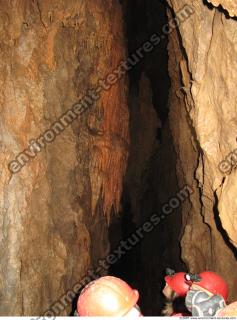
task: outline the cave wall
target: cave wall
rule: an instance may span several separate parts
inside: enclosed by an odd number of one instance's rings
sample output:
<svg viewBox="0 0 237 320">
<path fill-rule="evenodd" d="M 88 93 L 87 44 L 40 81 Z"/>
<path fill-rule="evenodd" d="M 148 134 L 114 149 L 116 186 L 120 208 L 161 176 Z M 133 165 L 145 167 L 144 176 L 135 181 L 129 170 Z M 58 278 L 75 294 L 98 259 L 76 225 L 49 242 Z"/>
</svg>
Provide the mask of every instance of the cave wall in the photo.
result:
<svg viewBox="0 0 237 320">
<path fill-rule="evenodd" d="M 89 267 L 97 266 L 97 260 L 105 256 L 109 249 L 108 244 L 107 224 L 111 210 L 118 212 L 123 178 L 125 173 L 129 141 L 128 126 L 127 83 L 126 77 L 115 83 L 109 90 L 103 89 L 95 106 L 80 116 L 61 134 L 33 158 L 17 173 L 9 172 L 9 163 L 28 146 L 31 140 L 41 135 L 55 121 L 112 70 L 117 67 L 126 54 L 122 14 L 119 2 L 110 0 L 88 1 L 84 0 L 52 1 L 0 0 L 0 59 L 1 154 L 0 223 L 2 231 L 0 245 L 1 258 L 0 275 L 0 315 L 38 315 L 47 310 L 64 292 L 82 279 Z M 236 149 L 236 110 L 237 92 L 235 87 L 237 60 L 236 4 L 231 0 L 206 1 L 194 0 L 188 2 L 194 9 L 194 14 L 169 35 L 169 73 L 171 80 L 171 89 L 169 97 L 169 118 L 166 122 L 167 111 L 160 108 L 166 102 L 155 102 L 163 92 L 156 77 L 155 73 L 162 78 L 164 70 L 152 64 L 159 55 L 159 51 L 153 54 L 152 63 L 142 62 L 131 77 L 139 78 L 140 91 L 130 98 L 132 144 L 125 188 L 130 199 L 136 223 L 142 223 L 154 212 L 159 212 L 163 203 L 187 183 L 195 191 L 176 213 L 159 226 L 157 231 L 144 240 L 139 248 L 143 260 L 140 280 L 136 279 L 142 293 L 144 310 L 155 315 L 161 304 L 157 291 L 161 288 L 162 277 L 161 272 L 168 265 L 180 269 L 184 267 L 179 259 L 179 238 L 181 242 L 182 258 L 188 268 L 195 273 L 207 268 L 218 272 L 226 278 L 230 287 L 230 301 L 237 299 L 235 284 L 237 280 L 236 265 L 237 249 L 235 183 L 236 173 L 234 155 L 231 166 L 222 166 L 222 173 L 219 164 L 232 151 Z M 171 19 L 187 2 L 182 0 L 168 0 L 169 6 L 168 15 Z M 158 27 L 150 25 L 151 13 L 155 14 L 157 1 L 150 1 L 152 8 L 146 18 L 151 34 Z M 132 51 L 147 36 L 143 34 L 139 39 L 134 38 Z M 157 127 L 162 127 L 160 139 L 154 137 Z M 70 302 L 60 313 L 68 314 L 71 308 Z M 154 254 L 153 243 L 159 244 Z M 151 282 L 156 284 L 153 288 L 148 286 Z M 160 29 L 162 20 L 157 22 Z M 181 239 L 179 230 L 182 226 Z"/>
<path fill-rule="evenodd" d="M 88 90 L 96 87 L 99 79 L 104 79 L 110 71 L 114 69 L 126 55 L 124 39 L 122 13 L 119 3 L 111 0 L 88 1 L 84 0 L 51 1 L 4 0 L 0 2 L 0 95 L 1 117 L 0 121 L 1 139 L 1 181 L 0 196 L 1 210 L 0 221 L 1 231 L 0 250 L 1 254 L 0 275 L 0 315 L 40 315 L 85 275 L 89 267 L 96 266 L 97 259 L 104 257 L 108 250 L 107 222 L 111 209 L 117 211 L 121 190 L 121 186 L 127 158 L 128 134 L 127 88 L 126 77 L 113 84 L 109 90 L 101 90 L 99 100 L 88 110 L 80 116 L 40 152 L 32 159 L 25 161 L 26 165 L 17 172 L 9 171 L 18 168 L 16 163 L 9 164 L 21 152 L 29 146 L 29 142 L 42 134 L 64 113 L 76 103 Z M 69 302 L 65 308 L 59 309 L 58 313 L 69 314 L 71 307 Z"/>
<path fill-rule="evenodd" d="M 187 3 L 193 7 L 194 14 L 169 35 L 169 71 L 172 81 L 170 96 L 170 111 L 169 120 L 175 145 L 177 160 L 176 170 L 180 186 L 187 182 L 193 188 L 194 192 L 189 202 L 185 202 L 182 209 L 183 217 L 183 228 L 181 237 L 182 257 L 188 268 L 193 272 L 198 272 L 204 269 L 210 269 L 223 275 L 230 287 L 230 302 L 237 299 L 237 271 L 236 205 L 236 156 L 234 156 L 220 167 L 220 163 L 232 152 L 236 149 L 236 128 L 237 124 L 236 111 L 237 92 L 236 87 L 237 55 L 236 26 L 236 5 L 234 1 L 204 1 L 199 0 L 191 1 L 169 0 L 170 9 L 168 10 L 170 18 L 176 14 Z"/>
</svg>

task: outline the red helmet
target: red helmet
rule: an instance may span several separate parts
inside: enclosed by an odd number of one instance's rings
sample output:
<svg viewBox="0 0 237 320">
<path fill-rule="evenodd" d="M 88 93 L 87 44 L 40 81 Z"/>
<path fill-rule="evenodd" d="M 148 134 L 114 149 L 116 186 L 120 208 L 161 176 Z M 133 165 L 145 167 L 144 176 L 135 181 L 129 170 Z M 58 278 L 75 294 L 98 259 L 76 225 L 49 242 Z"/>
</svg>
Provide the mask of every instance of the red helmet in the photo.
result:
<svg viewBox="0 0 237 320">
<path fill-rule="evenodd" d="M 200 282 L 195 282 L 197 285 L 205 289 L 211 293 L 215 295 L 221 295 L 224 299 L 226 301 L 228 297 L 228 286 L 224 279 L 222 277 L 215 273 L 210 271 L 206 271 L 199 274 L 201 278 Z"/>
<path fill-rule="evenodd" d="M 98 279 L 90 283 L 84 288 L 79 297 L 77 304 L 77 309 L 79 316 L 114 316 L 118 317 L 123 316 L 131 310 L 136 304 L 139 298 L 139 294 L 137 290 L 133 290 L 127 283 L 120 279 L 115 277 L 110 276 L 106 276 Z"/>
<path fill-rule="evenodd" d="M 172 275 L 167 275 L 165 278 L 166 283 L 170 286 L 173 291 L 176 292 L 177 295 L 182 297 L 186 295 L 190 287 L 185 278 L 186 273 L 182 272 L 179 272 Z"/>
</svg>

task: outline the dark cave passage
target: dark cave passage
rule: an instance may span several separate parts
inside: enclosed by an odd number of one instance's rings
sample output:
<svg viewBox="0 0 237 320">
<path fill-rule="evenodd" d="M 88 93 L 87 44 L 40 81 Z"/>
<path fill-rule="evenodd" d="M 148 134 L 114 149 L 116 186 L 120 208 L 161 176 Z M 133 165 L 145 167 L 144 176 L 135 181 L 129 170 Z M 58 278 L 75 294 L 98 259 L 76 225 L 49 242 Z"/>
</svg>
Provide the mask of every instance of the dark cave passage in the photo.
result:
<svg viewBox="0 0 237 320">
<path fill-rule="evenodd" d="M 176 156 L 168 121 L 170 80 L 168 69 L 168 40 L 166 36 L 153 51 L 147 54 L 138 65 L 130 71 L 129 76 L 130 84 L 129 89 L 130 133 L 131 139 L 129 153 L 128 165 L 125 177 L 121 206 L 120 218 L 113 217 L 110 231 L 111 253 L 125 240 L 129 249 L 123 248 L 126 252 L 122 258 L 110 268 L 110 273 L 122 278 L 140 291 L 140 304 L 145 315 L 159 315 L 163 303 L 162 288 L 164 284 L 164 271 L 167 266 L 177 270 L 186 270 L 181 260 L 179 238 L 181 230 L 181 212 L 179 207 L 163 219 L 162 208 L 167 201 L 178 192 L 178 186 L 176 174 Z M 140 47 L 155 33 L 162 34 L 162 27 L 168 23 L 166 2 L 153 0 L 145 1 L 136 0 L 128 3 L 125 7 L 125 18 L 127 34 L 128 54 L 131 55 Z M 142 237 L 137 234 L 139 228 L 151 219 L 154 214 L 162 220 L 150 230 L 148 225 L 148 231 Z"/>
</svg>

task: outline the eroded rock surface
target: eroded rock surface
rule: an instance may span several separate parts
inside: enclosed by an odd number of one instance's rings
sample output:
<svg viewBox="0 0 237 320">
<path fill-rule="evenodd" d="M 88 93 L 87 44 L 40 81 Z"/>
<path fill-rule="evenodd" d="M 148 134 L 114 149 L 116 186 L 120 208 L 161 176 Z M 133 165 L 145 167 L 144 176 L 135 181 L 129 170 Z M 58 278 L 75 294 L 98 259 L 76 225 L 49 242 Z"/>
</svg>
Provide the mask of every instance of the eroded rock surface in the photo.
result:
<svg viewBox="0 0 237 320">
<path fill-rule="evenodd" d="M 218 272 L 226 278 L 230 287 L 230 301 L 237 300 L 237 291 L 236 286 L 237 278 L 236 243 L 237 208 L 236 195 L 236 173 L 233 162 L 229 167 L 229 171 L 220 172 L 219 164 L 229 153 L 236 149 L 236 128 L 237 124 L 236 111 L 237 92 L 236 87 L 237 61 L 236 20 L 229 18 L 219 9 L 206 5 L 201 1 L 197 0 L 190 3 L 195 13 L 179 26 L 177 33 L 173 32 L 170 37 L 169 51 L 170 61 L 170 73 L 172 80 L 172 89 L 170 97 L 171 112 L 170 119 L 178 159 L 177 170 L 180 186 L 185 182 L 193 186 L 195 193 L 191 196 L 190 203 L 186 203 L 183 208 L 183 234 L 181 243 L 182 247 L 182 257 L 191 271 L 198 272 L 204 269 L 210 269 Z M 185 5 L 186 1 L 169 0 L 170 4 L 176 14 Z M 234 14 L 237 4 L 233 1 L 221 1 L 221 4 Z M 212 1 L 217 6 L 220 1 Z"/>
<path fill-rule="evenodd" d="M 213 5 L 217 6 L 221 5 L 224 9 L 226 9 L 231 17 L 237 16 L 237 4 L 235 0 L 209 0 L 207 1 L 213 4 Z"/>
<path fill-rule="evenodd" d="M 88 89 L 92 88 L 112 70 L 116 67 L 125 55 L 122 14 L 119 3 L 110 0 L 102 1 L 57 1 L 4 1 L 0 2 L 0 57 L 1 159 L 0 216 L 1 235 L 0 250 L 1 254 L 0 275 L 0 315 L 40 315 L 85 275 L 90 265 L 95 265 L 98 258 L 102 258 L 108 250 L 107 229 L 105 213 L 108 217 L 112 207 L 118 207 L 127 154 L 128 132 L 128 120 L 126 100 L 126 78 L 115 84 L 109 91 L 102 90 L 100 99 L 93 108 L 80 117 L 40 153 L 16 174 L 11 174 L 8 168 L 8 163 L 27 147 L 30 140 L 39 136 L 55 121 L 84 95 Z M 67 315 L 71 307 L 69 303 L 58 312 Z"/>
</svg>

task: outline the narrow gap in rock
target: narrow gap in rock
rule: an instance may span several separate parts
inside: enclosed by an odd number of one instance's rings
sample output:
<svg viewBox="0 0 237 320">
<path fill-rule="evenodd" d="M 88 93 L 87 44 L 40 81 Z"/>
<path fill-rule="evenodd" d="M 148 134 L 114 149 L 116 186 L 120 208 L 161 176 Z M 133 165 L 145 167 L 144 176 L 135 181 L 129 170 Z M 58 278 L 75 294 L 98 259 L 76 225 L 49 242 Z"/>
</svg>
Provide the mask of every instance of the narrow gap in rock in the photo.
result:
<svg viewBox="0 0 237 320">
<path fill-rule="evenodd" d="M 124 187 L 122 196 L 120 217 L 112 219 L 110 230 L 111 253 L 121 246 L 123 254 L 111 268 L 110 273 L 122 278 L 140 291 L 140 304 L 145 315 L 159 315 L 163 303 L 162 290 L 164 283 L 164 271 L 166 267 L 171 267 L 177 270 L 186 270 L 181 260 L 179 240 L 181 229 L 181 212 L 179 207 L 171 214 L 166 216 L 162 211 L 164 204 L 170 200 L 178 191 L 176 172 L 176 157 L 168 119 L 168 101 L 170 86 L 170 80 L 168 70 L 168 39 L 166 35 L 157 47 L 145 56 L 136 67 L 131 70 L 129 74 L 130 85 L 129 100 L 130 122 L 130 133 L 131 141 L 130 145 L 128 165 L 124 181 Z M 162 28 L 168 22 L 166 1 L 142 1 L 136 0 L 125 4 L 125 16 L 128 50 L 129 58 L 155 33 L 162 34 Z M 142 226 L 151 219 L 152 215 L 160 216 L 161 222 L 150 231 L 144 232 Z"/>
</svg>

